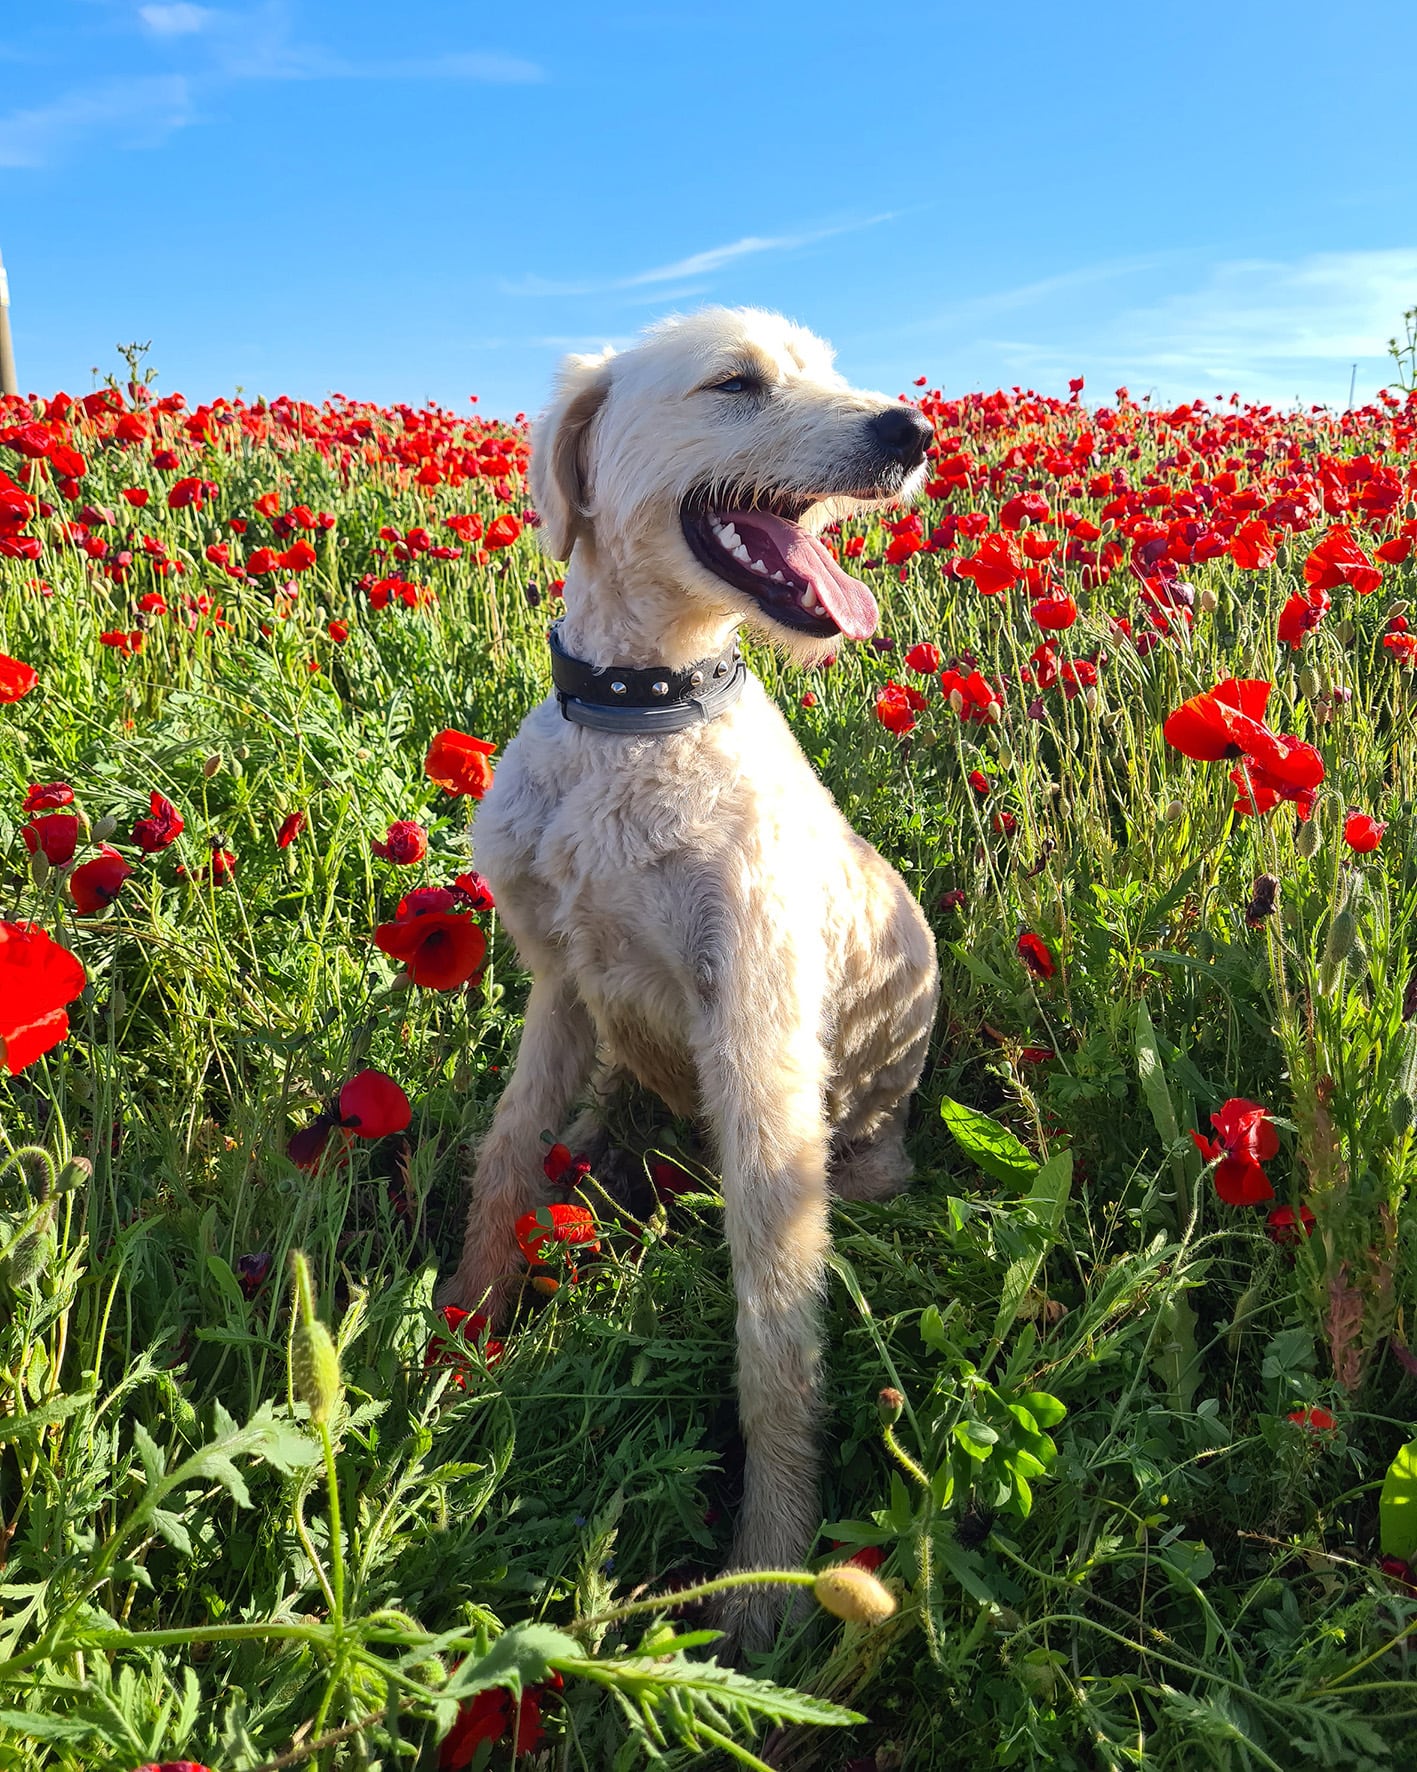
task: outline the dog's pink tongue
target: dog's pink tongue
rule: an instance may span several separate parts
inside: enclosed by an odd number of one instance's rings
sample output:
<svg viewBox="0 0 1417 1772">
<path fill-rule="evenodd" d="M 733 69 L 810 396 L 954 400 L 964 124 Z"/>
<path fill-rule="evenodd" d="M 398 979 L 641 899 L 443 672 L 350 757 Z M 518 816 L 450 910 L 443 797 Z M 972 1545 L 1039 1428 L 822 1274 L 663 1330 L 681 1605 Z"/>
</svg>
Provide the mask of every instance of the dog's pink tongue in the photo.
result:
<svg viewBox="0 0 1417 1772">
<path fill-rule="evenodd" d="M 825 546 L 800 526 L 770 513 L 756 510 L 734 516 L 735 526 L 765 531 L 789 572 L 810 584 L 817 598 L 847 638 L 864 641 L 873 634 L 879 622 L 879 611 L 871 591 L 860 581 L 846 573 Z"/>
</svg>

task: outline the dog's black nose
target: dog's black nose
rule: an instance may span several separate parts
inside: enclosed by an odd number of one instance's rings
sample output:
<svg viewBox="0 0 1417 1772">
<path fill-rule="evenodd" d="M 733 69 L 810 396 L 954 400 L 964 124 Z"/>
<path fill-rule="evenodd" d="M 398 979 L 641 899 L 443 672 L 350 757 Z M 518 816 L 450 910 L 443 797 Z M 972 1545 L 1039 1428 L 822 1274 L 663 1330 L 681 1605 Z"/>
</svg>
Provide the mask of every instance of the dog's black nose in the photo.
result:
<svg viewBox="0 0 1417 1772">
<path fill-rule="evenodd" d="M 933 425 L 916 409 L 903 403 L 880 413 L 870 421 L 870 430 L 878 446 L 889 459 L 907 469 L 913 469 L 925 459 L 928 446 L 933 438 Z"/>
</svg>

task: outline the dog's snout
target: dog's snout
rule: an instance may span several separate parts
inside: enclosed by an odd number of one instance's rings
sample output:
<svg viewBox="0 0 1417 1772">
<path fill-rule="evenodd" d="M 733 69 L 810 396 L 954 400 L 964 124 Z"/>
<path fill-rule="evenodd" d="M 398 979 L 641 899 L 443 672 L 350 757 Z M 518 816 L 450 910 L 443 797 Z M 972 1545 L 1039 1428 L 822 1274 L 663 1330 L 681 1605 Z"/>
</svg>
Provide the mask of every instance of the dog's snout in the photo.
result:
<svg viewBox="0 0 1417 1772">
<path fill-rule="evenodd" d="M 888 459 L 907 469 L 915 469 L 924 459 L 933 435 L 931 423 L 915 408 L 900 403 L 879 413 L 870 421 L 869 428 L 877 445 Z"/>
</svg>

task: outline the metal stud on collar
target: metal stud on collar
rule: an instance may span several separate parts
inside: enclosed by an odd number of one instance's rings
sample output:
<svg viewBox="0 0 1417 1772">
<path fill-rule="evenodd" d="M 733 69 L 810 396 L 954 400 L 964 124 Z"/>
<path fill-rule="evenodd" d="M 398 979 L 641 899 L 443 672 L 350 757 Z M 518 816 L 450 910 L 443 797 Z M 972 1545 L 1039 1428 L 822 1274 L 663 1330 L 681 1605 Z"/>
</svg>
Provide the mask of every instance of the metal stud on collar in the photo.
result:
<svg viewBox="0 0 1417 1772">
<path fill-rule="evenodd" d="M 668 682 L 661 679 L 652 683 L 650 692 L 656 696 L 664 696 L 668 694 L 669 686 Z"/>
<path fill-rule="evenodd" d="M 626 684 L 622 681 L 615 680 L 610 685 L 612 693 L 616 695 L 624 695 L 626 692 Z"/>
</svg>

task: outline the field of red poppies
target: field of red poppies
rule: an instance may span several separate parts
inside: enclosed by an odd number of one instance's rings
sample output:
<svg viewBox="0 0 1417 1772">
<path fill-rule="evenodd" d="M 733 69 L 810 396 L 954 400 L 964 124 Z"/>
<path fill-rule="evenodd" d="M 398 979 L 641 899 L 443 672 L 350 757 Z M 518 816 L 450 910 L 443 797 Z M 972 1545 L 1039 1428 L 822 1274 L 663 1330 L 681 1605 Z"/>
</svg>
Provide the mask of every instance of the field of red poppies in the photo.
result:
<svg viewBox="0 0 1417 1772">
<path fill-rule="evenodd" d="M 529 1285 L 507 1326 L 434 1309 L 435 1277 L 457 1248 L 465 1160 L 513 1061 L 524 986 L 468 839 L 501 747 L 548 684 L 545 636 L 561 588 L 527 503 L 525 429 L 426 407 L 185 400 L 137 382 L 0 406 L 0 1766 L 115 1772 L 174 1760 L 218 1768 L 743 1765 L 795 1769 L 1401 1767 L 1417 1750 L 1417 1129 L 1417 608 L 1417 397 L 1396 392 L 1346 414 L 1259 409 L 1223 395 L 1163 410 L 1129 395 L 911 392 L 938 435 L 922 502 L 831 538 L 882 601 L 883 631 L 810 675 L 752 657 L 851 820 L 907 874 L 939 934 L 944 1004 L 913 1134 L 918 1180 L 898 1201 L 836 1212 L 822 1533 L 807 1573 L 822 1602 L 754 1666 L 720 1667 L 692 1594 L 722 1566 L 736 1494 L 731 1298 L 711 1152 L 648 1103 L 630 1109 L 602 1175 L 546 1128 L 545 1166 L 562 1199 L 521 1228 Z"/>
</svg>

